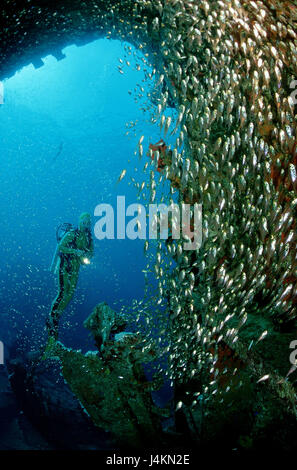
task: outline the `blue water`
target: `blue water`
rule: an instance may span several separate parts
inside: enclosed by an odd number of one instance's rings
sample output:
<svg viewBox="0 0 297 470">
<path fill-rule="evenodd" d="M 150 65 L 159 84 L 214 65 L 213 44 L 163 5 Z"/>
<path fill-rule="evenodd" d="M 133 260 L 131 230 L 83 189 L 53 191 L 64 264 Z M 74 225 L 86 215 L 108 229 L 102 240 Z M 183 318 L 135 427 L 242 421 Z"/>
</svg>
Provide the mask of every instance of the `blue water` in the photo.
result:
<svg viewBox="0 0 297 470">
<path fill-rule="evenodd" d="M 102 202 L 115 205 L 117 195 L 125 195 L 127 205 L 136 201 L 137 190 L 129 182 L 132 175 L 141 183 L 144 177 L 137 176 L 145 164 L 148 144 L 162 138 L 158 127 L 149 123 L 149 114 L 140 109 L 147 100 L 137 97 L 133 91 L 138 84 L 143 85 L 145 67 L 140 54 L 133 49 L 127 58 L 132 66 L 123 66 L 124 74 L 118 72 L 119 58 L 124 59 L 125 52 L 124 45 L 117 41 L 100 40 L 79 48 L 72 46 L 65 49 L 66 58 L 58 62 L 51 56 L 44 58 L 44 66 L 37 70 L 29 65 L 5 82 L 5 103 L 0 108 L 0 203 L 1 219 L 0 312 L 3 320 L 6 315 L 17 319 L 16 328 L 22 327 L 27 336 L 45 338 L 44 323 L 56 293 L 57 283 L 49 268 L 56 244 L 55 231 L 60 222 L 69 222 L 75 225 L 81 212 L 88 211 L 93 216 L 95 207 Z M 91 345 L 82 323 L 97 303 L 105 301 L 115 309 L 131 304 L 132 299 L 142 299 L 144 291 L 144 269 L 147 263 L 143 253 L 144 242 L 139 240 L 95 240 L 95 255 L 90 266 L 81 268 L 80 277 L 74 298 L 62 317 L 60 339 L 69 346 L 80 347 L 84 350 Z M 146 136 L 144 142 L 144 155 L 142 161 L 134 153 L 141 134 Z M 127 135 L 126 122 L 137 121 L 136 136 L 132 131 Z M 117 179 L 124 168 L 128 169 L 126 176 L 117 186 Z M 136 71 L 135 64 L 142 64 L 141 71 Z"/>
</svg>

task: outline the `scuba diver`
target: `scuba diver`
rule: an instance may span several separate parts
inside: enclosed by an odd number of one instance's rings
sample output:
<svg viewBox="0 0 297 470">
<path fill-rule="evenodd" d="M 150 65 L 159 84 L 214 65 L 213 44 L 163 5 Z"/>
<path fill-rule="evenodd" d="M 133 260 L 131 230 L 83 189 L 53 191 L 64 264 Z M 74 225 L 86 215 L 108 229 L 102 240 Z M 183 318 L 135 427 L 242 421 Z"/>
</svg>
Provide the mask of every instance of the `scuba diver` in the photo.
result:
<svg viewBox="0 0 297 470">
<path fill-rule="evenodd" d="M 46 323 L 48 334 L 48 341 L 45 352 L 48 352 L 56 342 L 58 338 L 58 325 L 60 317 L 73 296 L 78 280 L 80 266 L 83 264 L 89 264 L 94 251 L 93 241 L 91 233 L 91 218 L 89 213 L 82 213 L 79 218 L 78 228 L 74 228 L 69 224 L 63 224 L 65 231 L 64 235 L 60 238 L 53 260 L 51 267 L 51 271 L 58 274 L 58 278 L 59 284 L 58 293 L 52 305 L 50 313 Z"/>
</svg>

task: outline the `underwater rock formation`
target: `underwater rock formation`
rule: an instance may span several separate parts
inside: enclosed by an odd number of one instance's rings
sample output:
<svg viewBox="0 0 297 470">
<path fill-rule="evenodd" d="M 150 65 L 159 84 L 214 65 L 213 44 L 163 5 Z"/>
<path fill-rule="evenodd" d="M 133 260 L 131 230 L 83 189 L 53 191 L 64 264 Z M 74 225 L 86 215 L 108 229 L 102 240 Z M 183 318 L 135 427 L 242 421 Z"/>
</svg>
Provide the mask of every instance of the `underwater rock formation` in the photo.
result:
<svg viewBox="0 0 297 470">
<path fill-rule="evenodd" d="M 23 433 L 20 421 L 24 421 L 22 416 L 8 378 L 8 373 L 5 368 L 1 368 L 0 373 L 0 450 L 26 450 L 32 448 L 28 440 L 32 443 L 32 433 L 31 431 L 29 439 L 26 439 L 27 436 Z M 42 445 L 38 448 L 47 449 L 47 446 Z M 36 445 L 35 449 L 39 447 Z"/>
<path fill-rule="evenodd" d="M 180 201 L 199 202 L 203 207 L 203 243 L 199 252 L 189 255 L 177 244 L 168 245 L 168 251 L 161 247 L 158 254 L 161 260 L 168 255 L 177 258 L 177 267 L 169 275 L 156 261 L 155 272 L 160 284 L 157 302 L 168 292 L 171 315 L 168 347 L 163 350 L 169 354 L 169 367 L 165 372 L 176 387 L 180 406 L 200 415 L 200 400 L 207 404 L 203 419 L 206 426 L 219 414 L 222 426 L 229 424 L 224 415 L 226 401 L 238 413 L 244 406 L 241 400 L 230 401 L 234 388 L 232 382 L 219 379 L 225 368 L 231 377 L 247 373 L 255 384 L 256 394 L 248 393 L 252 410 L 261 402 L 266 411 L 260 427 L 263 433 L 278 426 L 284 429 L 287 417 L 286 405 L 291 416 L 295 415 L 296 397 L 295 372 L 285 377 L 291 366 L 289 343 L 296 333 L 297 297 L 296 248 L 296 172 L 297 158 L 296 113 L 294 85 L 297 75 L 297 14 L 295 2 L 275 0 L 248 1 L 242 0 L 160 1 L 69 1 L 44 2 L 33 0 L 25 7 L 17 2 L 2 0 L 3 28 L 0 34 L 0 79 L 9 76 L 19 67 L 30 62 L 42 66 L 40 57 L 70 44 L 87 41 L 104 36 L 129 41 L 144 51 L 166 85 L 155 118 L 163 129 L 166 121 L 163 113 L 170 98 L 178 111 L 176 126 L 177 137 L 172 167 L 164 170 L 174 172 L 186 189 L 180 190 Z M 95 384 L 103 359 L 61 349 L 61 355 L 65 365 L 65 374 L 78 395 L 83 395 L 76 372 L 67 367 L 67 362 L 77 362 L 80 374 L 85 377 L 84 364 Z M 222 355 L 231 356 L 221 372 Z M 245 446 L 254 439 L 242 437 L 241 441 Z M 159 321 L 160 332 L 164 329 L 164 322 Z M 288 427 L 294 436 L 295 427 Z"/>
<path fill-rule="evenodd" d="M 157 390 L 162 384 L 162 380 L 157 378 L 151 382 L 147 381 L 142 365 L 153 360 L 155 355 L 151 348 L 147 346 L 139 334 L 125 332 L 117 333 L 114 339 L 110 339 L 111 331 L 117 331 L 123 328 L 123 319 L 103 302 L 95 308 L 84 324 L 91 332 L 101 351 L 101 356 L 95 351 L 91 351 L 86 354 L 67 348 L 58 342 L 53 354 L 60 359 L 62 366 L 62 374 L 68 384 L 96 425 L 100 428 L 111 432 L 118 444 L 133 447 L 143 447 L 150 444 L 160 444 L 162 440 L 162 430 L 161 421 L 163 417 L 168 415 L 168 411 L 158 408 L 154 403 L 151 396 L 151 392 Z M 99 324 L 102 330 L 97 330 Z"/>
<path fill-rule="evenodd" d="M 90 315 L 84 322 L 84 327 L 90 331 L 95 340 L 96 345 L 99 351 L 103 350 L 107 341 L 112 333 L 118 332 L 118 333 L 124 330 L 126 326 L 127 322 L 122 315 L 118 314 L 113 310 L 105 303 L 100 303 L 102 304 L 98 304 Z"/>
<path fill-rule="evenodd" d="M 17 420 L 14 420 L 14 436 L 11 436 L 11 450 L 17 444 L 19 449 L 52 450 L 62 449 L 75 450 L 107 450 L 115 447 L 112 436 L 95 427 L 91 420 L 82 409 L 80 403 L 62 378 L 60 364 L 55 360 L 49 360 L 45 362 L 31 362 L 30 358 L 24 361 L 23 353 L 22 355 L 8 361 L 9 377 L 9 389 L 15 402 Z M 18 424 L 19 432 L 15 431 Z M 2 438 L 1 443 L 6 442 Z"/>
</svg>

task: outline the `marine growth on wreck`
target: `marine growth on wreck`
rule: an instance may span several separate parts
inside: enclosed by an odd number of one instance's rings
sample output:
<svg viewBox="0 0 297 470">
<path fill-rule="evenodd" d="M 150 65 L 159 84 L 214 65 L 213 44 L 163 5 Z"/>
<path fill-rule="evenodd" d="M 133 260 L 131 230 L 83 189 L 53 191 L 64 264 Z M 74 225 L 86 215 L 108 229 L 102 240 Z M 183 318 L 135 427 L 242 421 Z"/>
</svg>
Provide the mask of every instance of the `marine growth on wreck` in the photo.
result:
<svg viewBox="0 0 297 470">
<path fill-rule="evenodd" d="M 29 0 L 22 2 L 3 0 L 3 24 L 0 34 L 0 79 L 4 82 L 24 66 L 43 67 L 43 57 L 52 55 L 63 62 L 65 46 L 87 44 L 103 38 L 123 42 L 127 54 L 118 63 L 118 73 L 124 74 L 132 59 L 128 52 L 135 49 L 140 55 L 136 65 L 144 74 L 135 99 L 146 96 L 145 111 L 160 140 L 155 145 L 148 135 L 136 132 L 137 143 L 134 157 L 138 170 L 132 178 L 123 162 L 123 171 L 113 175 L 116 195 L 121 195 L 121 184 L 129 177 L 138 197 L 136 202 L 148 209 L 149 203 L 191 205 L 190 230 L 179 239 L 174 239 L 173 230 L 179 222 L 173 212 L 170 222 L 169 237 L 143 240 L 146 259 L 144 296 L 117 310 L 101 296 L 95 308 L 86 311 L 84 325 L 94 340 L 93 350 L 84 353 L 59 341 L 46 361 L 40 361 L 32 347 L 25 358 L 11 352 L 5 365 L 10 381 L 3 372 L 3 387 L 8 387 L 19 402 L 31 407 L 28 392 L 45 401 L 47 384 L 44 369 L 48 366 L 54 376 L 62 374 L 65 389 L 79 405 L 95 434 L 90 437 L 90 448 L 100 448 L 101 431 L 108 448 L 188 447 L 203 450 L 214 447 L 237 453 L 273 448 L 280 452 L 295 450 L 297 443 L 296 380 L 297 254 L 296 250 L 297 166 L 296 107 L 297 69 L 297 7 L 295 1 L 196 0 L 54 1 Z M 202 208 L 201 244 L 193 250 L 183 249 L 198 228 L 194 222 L 194 212 L 198 206 Z M 165 384 L 167 403 L 161 403 L 156 397 Z M 33 428 L 39 419 L 26 414 Z M 0 108 L 1 120 L 5 120 L 5 102 Z M 134 127 L 132 115 L 128 131 Z M 60 159 L 61 146 L 55 155 Z"/>
</svg>

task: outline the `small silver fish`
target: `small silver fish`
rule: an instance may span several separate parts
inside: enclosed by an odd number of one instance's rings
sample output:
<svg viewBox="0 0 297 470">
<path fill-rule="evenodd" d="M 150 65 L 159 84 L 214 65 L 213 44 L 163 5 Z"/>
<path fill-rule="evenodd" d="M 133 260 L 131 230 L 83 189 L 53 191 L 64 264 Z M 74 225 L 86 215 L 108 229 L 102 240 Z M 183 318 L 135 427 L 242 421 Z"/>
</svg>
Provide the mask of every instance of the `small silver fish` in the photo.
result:
<svg viewBox="0 0 297 470">
<path fill-rule="evenodd" d="M 124 169 L 121 173 L 117 181 L 117 183 L 118 183 L 123 180 L 124 176 L 125 178 L 126 172 L 128 170 Z"/>
<path fill-rule="evenodd" d="M 257 383 L 258 383 L 268 380 L 270 376 L 270 374 L 267 374 L 265 375 L 258 380 Z"/>
</svg>

